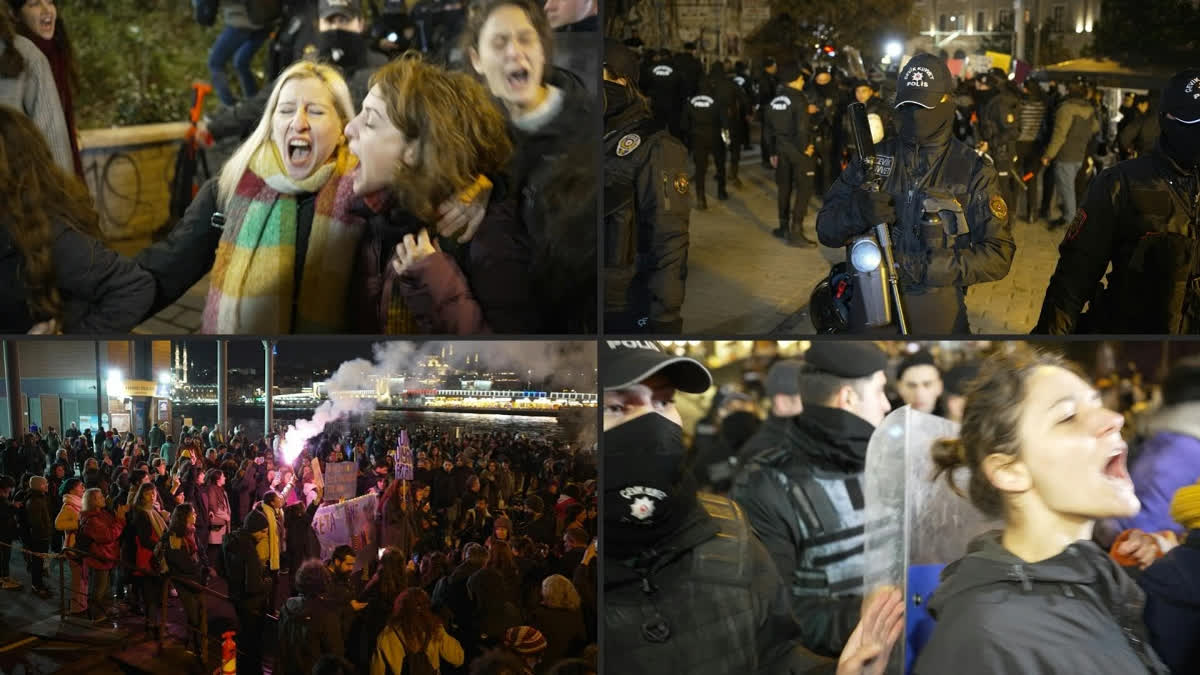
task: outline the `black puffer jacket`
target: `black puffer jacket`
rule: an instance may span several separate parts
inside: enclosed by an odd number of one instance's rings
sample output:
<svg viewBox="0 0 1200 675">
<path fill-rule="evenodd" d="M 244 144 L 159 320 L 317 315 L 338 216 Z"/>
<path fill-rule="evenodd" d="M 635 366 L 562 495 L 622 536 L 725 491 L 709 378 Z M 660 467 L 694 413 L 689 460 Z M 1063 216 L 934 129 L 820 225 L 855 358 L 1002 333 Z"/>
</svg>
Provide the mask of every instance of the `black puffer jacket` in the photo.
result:
<svg viewBox="0 0 1200 675">
<path fill-rule="evenodd" d="M 63 304 L 62 328 L 64 332 L 105 333 L 127 332 L 140 323 L 153 299 L 153 281 L 146 272 L 99 241 L 63 224 L 55 223 L 53 227 L 53 242 L 50 254 Z M 0 333 L 25 333 L 41 320 L 30 314 L 29 291 L 24 278 L 24 256 L 11 238 L 7 228 L 0 228 Z"/>
<path fill-rule="evenodd" d="M 1026 563 L 1003 548 L 997 530 L 973 540 L 968 555 L 943 570 L 941 584 L 930 600 L 929 611 L 938 622 L 931 638 L 915 662 L 914 675 L 961 674 L 966 663 L 973 674 L 1063 675 L 1071 672 L 1099 675 L 1131 675 L 1139 672 L 1165 675 L 1168 671 L 1149 645 L 1142 618 L 1145 596 L 1138 587 L 1094 542 L 1076 541 L 1058 555 L 1037 563 Z"/>
<path fill-rule="evenodd" d="M 531 270 L 533 294 L 541 311 L 542 326 L 528 333 L 595 333 L 597 326 L 597 229 L 599 202 L 597 149 L 594 143 L 582 143 L 580 139 L 599 132 L 599 122 L 591 99 L 578 79 L 564 71 L 547 67 L 547 83 L 564 92 L 563 108 L 556 117 L 532 133 L 512 128 L 516 149 L 509 171 L 518 199 L 518 213 L 532 241 L 533 251 Z"/>
</svg>

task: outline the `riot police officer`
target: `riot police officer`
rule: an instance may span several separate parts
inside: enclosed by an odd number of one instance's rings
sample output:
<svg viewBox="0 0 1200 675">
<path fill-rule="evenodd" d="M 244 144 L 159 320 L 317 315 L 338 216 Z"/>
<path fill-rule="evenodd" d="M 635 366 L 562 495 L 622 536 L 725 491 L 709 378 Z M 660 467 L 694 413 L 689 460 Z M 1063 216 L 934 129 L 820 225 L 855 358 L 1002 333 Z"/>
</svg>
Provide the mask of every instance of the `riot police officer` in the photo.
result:
<svg viewBox="0 0 1200 675">
<path fill-rule="evenodd" d="M 776 95 L 765 105 L 764 132 L 764 146 L 771 148 L 770 164 L 776 171 L 777 200 L 779 227 L 772 233 L 796 247 L 812 247 L 816 244 L 803 232 L 803 222 L 813 190 L 815 149 L 810 139 L 810 124 L 807 98 L 804 93 L 805 77 L 795 65 L 790 65 L 781 71 L 783 83 L 777 87 Z"/>
<path fill-rule="evenodd" d="M 852 83 L 852 93 L 857 102 L 864 104 L 869 122 L 872 126 L 873 140 L 877 142 L 890 135 L 895 135 L 892 127 L 891 112 L 886 104 L 878 94 L 877 87 L 868 80 L 857 80 Z M 843 115 L 842 124 L 843 128 L 842 136 L 845 140 L 845 148 L 848 157 L 852 159 L 857 154 L 857 148 L 854 143 L 850 115 Z M 873 138 L 878 125 L 878 138 Z"/>
<path fill-rule="evenodd" d="M 680 127 L 684 97 L 684 87 L 683 78 L 671 61 L 669 50 L 663 49 L 658 52 L 647 73 L 649 79 L 644 82 L 644 90 L 651 100 L 654 119 L 678 139 L 683 139 L 683 134 Z"/>
<path fill-rule="evenodd" d="M 1020 101 L 1002 76 L 1003 72 L 994 70 L 985 77 L 994 92 L 980 110 L 980 128 L 981 142 L 979 150 L 992 158 L 999 182 L 999 189 L 1008 205 L 1016 204 L 1015 192 L 1019 178 L 1016 173 L 1018 164 L 1016 145 L 1021 132 L 1019 121 Z"/>
<path fill-rule="evenodd" d="M 679 333 L 682 327 L 680 312 L 684 300 L 687 265 L 689 213 L 686 151 L 680 142 L 652 120 L 648 103 L 636 87 L 639 75 L 637 61 L 631 50 L 606 37 L 603 69 L 605 190 L 605 329 L 611 333 Z"/>
<path fill-rule="evenodd" d="M 813 77 L 812 86 L 807 88 L 811 102 L 816 108 L 815 112 L 810 107 L 810 119 L 814 134 L 812 140 L 815 150 L 817 178 L 815 189 L 820 193 L 824 194 L 840 172 L 840 153 L 835 158 L 835 131 L 840 123 L 840 111 L 844 107 L 841 100 L 841 94 L 833 77 L 832 68 L 826 64 L 817 68 Z"/>
<path fill-rule="evenodd" d="M 757 79 L 757 91 L 756 106 L 760 128 L 760 140 L 761 164 L 764 169 L 771 169 L 770 157 L 773 153 L 767 142 L 765 120 L 766 112 L 769 108 L 769 103 L 775 96 L 779 83 L 778 76 L 778 65 L 774 57 L 768 56 L 764 59 L 763 68 Z"/>
<path fill-rule="evenodd" d="M 722 89 L 722 85 L 732 85 L 723 75 L 721 62 L 714 62 L 709 76 L 701 81 L 697 94 L 689 99 L 685 108 L 682 125 L 685 136 L 689 142 L 695 167 L 694 185 L 697 197 L 697 207 L 701 210 L 707 209 L 706 194 L 706 177 L 710 158 L 715 164 L 719 200 L 728 200 L 725 181 L 725 146 L 721 133 L 729 128 L 729 110 L 731 103 L 731 93 Z"/>
<path fill-rule="evenodd" d="M 1159 115 L 1160 135 L 1150 154 L 1120 163 L 1102 172 L 1092 183 L 1059 248 L 1060 259 L 1048 287 L 1035 333 L 1140 333 L 1161 334 L 1200 333 L 1200 69 L 1192 68 L 1173 75 L 1162 95 Z M 1112 271 L 1102 292 L 1098 284 L 1111 263 Z M 1089 313 L 1080 315 L 1086 303 L 1090 303 Z"/>
<path fill-rule="evenodd" d="M 704 75 L 703 65 L 696 55 L 696 43 L 687 41 L 683 46 L 683 51 L 675 55 L 674 63 L 683 81 L 683 94 L 685 98 L 690 98 L 698 93 L 699 86 Z"/>
<path fill-rule="evenodd" d="M 863 190 L 866 177 L 857 162 L 849 165 L 829 191 L 816 221 L 820 243 L 836 248 L 886 222 L 890 227 L 905 312 L 911 330 L 925 334 L 964 334 L 969 332 L 965 300 L 968 285 L 1002 279 L 1008 274 L 1016 247 L 1011 231 L 1007 204 L 998 189 L 996 173 L 989 161 L 952 136 L 954 84 L 946 64 L 932 54 L 918 54 L 899 73 L 895 107 L 898 135 L 877 145 L 872 177 L 882 182 L 880 191 Z M 851 330 L 860 330 L 862 325 L 851 325 Z"/>
<path fill-rule="evenodd" d="M 729 145 L 730 165 L 729 176 L 731 184 L 736 188 L 743 187 L 739 177 L 739 166 L 742 149 L 749 143 L 749 121 L 752 111 L 751 83 L 745 73 L 745 64 L 739 61 L 735 65 L 735 69 L 729 81 L 732 86 L 726 88 L 732 101 L 729 135 Z"/>
</svg>

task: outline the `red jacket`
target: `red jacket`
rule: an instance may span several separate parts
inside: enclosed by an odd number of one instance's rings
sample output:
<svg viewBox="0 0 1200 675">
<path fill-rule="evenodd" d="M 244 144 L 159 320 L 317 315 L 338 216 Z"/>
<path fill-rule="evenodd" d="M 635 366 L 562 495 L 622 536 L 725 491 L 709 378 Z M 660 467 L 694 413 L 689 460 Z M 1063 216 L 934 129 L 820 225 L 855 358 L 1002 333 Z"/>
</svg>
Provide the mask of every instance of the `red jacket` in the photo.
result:
<svg viewBox="0 0 1200 675">
<path fill-rule="evenodd" d="M 81 513 L 79 531 L 92 541 L 88 550 L 96 557 L 88 557 L 84 559 L 84 565 L 89 568 L 100 569 L 112 569 L 120 559 L 119 538 L 125 526 L 125 520 L 116 518 L 111 512 L 101 509 L 94 509 Z"/>
</svg>

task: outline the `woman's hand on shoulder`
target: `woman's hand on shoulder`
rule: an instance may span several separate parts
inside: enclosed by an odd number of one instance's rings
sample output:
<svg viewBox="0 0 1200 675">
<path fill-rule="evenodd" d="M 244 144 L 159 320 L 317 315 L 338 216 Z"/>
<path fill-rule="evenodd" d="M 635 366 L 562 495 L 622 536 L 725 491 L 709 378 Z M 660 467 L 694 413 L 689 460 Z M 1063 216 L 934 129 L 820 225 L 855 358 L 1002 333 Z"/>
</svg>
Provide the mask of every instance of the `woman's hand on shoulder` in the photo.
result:
<svg viewBox="0 0 1200 675">
<path fill-rule="evenodd" d="M 438 209 L 439 220 L 436 228 L 439 235 L 449 238 L 459 234 L 458 243 L 466 243 L 473 238 L 484 218 L 492 190 L 492 183 L 484 176 L 479 176 L 475 183 L 462 192 L 446 200 Z"/>
<path fill-rule="evenodd" d="M 427 229 L 421 229 L 416 237 L 410 234 L 405 236 L 403 240 L 396 246 L 396 255 L 391 262 L 397 274 L 402 275 L 411 269 L 418 263 L 436 253 L 440 252 L 440 247 L 435 239 L 431 239 Z"/>
</svg>

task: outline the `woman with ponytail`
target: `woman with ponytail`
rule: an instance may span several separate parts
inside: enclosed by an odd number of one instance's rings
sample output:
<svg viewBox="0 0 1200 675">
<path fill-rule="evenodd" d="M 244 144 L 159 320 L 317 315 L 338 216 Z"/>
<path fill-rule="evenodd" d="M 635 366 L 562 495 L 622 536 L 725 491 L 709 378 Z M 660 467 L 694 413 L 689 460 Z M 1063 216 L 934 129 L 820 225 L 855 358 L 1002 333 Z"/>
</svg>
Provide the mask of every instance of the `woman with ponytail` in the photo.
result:
<svg viewBox="0 0 1200 675">
<path fill-rule="evenodd" d="M 1103 407 L 1099 393 L 1067 361 L 1019 346 L 989 358 L 968 390 L 960 439 L 938 441 L 932 449 L 939 474 L 961 495 L 953 474 L 963 468 L 970 473 L 965 496 L 985 515 L 1003 520 L 1003 529 L 976 537 L 965 556 L 947 567 L 928 607 L 938 626 L 914 665 L 914 674 L 927 675 L 958 673 L 1044 675 L 1074 673 L 1125 675 L 1136 673 L 1166 674 L 1167 670 L 1148 643 L 1142 616 L 1145 594 L 1091 538 L 1097 519 L 1133 516 L 1140 507 L 1126 468 L 1127 448 L 1121 436 L 1123 416 Z"/>
</svg>

